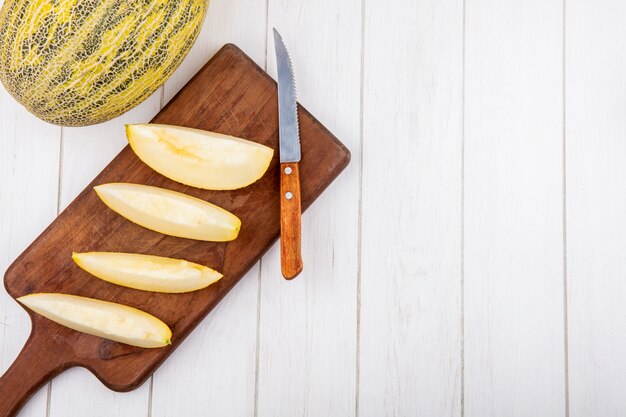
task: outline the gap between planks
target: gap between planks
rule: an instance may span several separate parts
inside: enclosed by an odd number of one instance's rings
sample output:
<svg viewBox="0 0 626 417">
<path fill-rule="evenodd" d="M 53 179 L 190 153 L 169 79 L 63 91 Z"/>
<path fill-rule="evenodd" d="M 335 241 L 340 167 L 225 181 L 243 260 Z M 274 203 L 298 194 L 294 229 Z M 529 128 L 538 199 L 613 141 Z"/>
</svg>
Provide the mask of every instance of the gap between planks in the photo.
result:
<svg viewBox="0 0 626 417">
<path fill-rule="evenodd" d="M 465 93 L 466 71 L 465 58 L 466 60 L 466 0 L 463 0 L 462 11 L 462 55 L 461 59 L 462 63 L 461 100 L 462 105 L 461 114 L 461 171 L 460 175 L 461 179 L 461 185 L 460 208 L 461 212 L 460 227 L 460 247 L 461 256 L 460 263 L 460 347 L 460 373 L 460 416 L 465 417 L 465 318 L 464 314 L 465 310 Z"/>
<path fill-rule="evenodd" d="M 356 370 L 355 387 L 355 417 L 360 417 L 360 412 L 359 404 L 360 400 L 360 377 L 361 329 L 361 286 L 362 268 L 361 264 L 362 256 L 362 206 L 363 184 L 363 162 L 364 140 L 364 93 L 365 55 L 365 44 L 366 0 L 361 0 L 361 11 L 360 78 L 360 87 L 359 130 L 359 176 L 358 180 L 359 186 L 358 200 L 357 241 L 357 262 L 356 305 L 356 361 L 355 372 Z"/>
<path fill-rule="evenodd" d="M 256 326 L 255 366 L 254 390 L 253 407 L 253 413 L 254 417 L 258 417 L 259 393 L 260 354 L 261 328 L 261 301 L 262 295 L 261 291 L 262 287 L 262 268 L 263 258 L 261 258 L 259 262 L 259 266 L 257 278 L 257 303 Z M 264 51 L 264 61 L 263 68 L 266 73 L 267 72 L 268 52 L 269 20 L 269 0 L 265 0 L 265 28 Z"/>
<path fill-rule="evenodd" d="M 569 388 L 569 373 L 568 322 L 568 280 L 567 257 L 567 167 L 566 162 L 567 158 L 566 123 L 566 21 L 566 6 L 567 0 L 563 0 L 562 5 L 562 113 L 562 191 L 562 208 L 563 212 L 562 217 L 563 221 L 562 225 L 563 231 L 563 313 L 564 339 L 564 388 L 565 416 L 570 417 Z"/>
</svg>

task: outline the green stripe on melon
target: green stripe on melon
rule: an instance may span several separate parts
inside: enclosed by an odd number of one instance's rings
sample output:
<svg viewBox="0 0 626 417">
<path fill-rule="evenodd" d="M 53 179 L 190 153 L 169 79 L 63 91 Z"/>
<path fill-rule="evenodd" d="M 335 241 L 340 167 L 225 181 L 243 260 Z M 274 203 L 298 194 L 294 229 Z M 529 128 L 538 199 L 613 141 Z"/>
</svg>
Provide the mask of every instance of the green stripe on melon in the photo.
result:
<svg viewBox="0 0 626 417">
<path fill-rule="evenodd" d="M 68 126 L 81 126 L 99 123 L 113 118 L 129 110 L 147 98 L 171 75 L 186 55 L 198 36 L 208 5 L 208 0 L 6 0 L 0 12 L 0 80 L 8 91 L 31 112 L 40 118 L 54 124 Z"/>
</svg>

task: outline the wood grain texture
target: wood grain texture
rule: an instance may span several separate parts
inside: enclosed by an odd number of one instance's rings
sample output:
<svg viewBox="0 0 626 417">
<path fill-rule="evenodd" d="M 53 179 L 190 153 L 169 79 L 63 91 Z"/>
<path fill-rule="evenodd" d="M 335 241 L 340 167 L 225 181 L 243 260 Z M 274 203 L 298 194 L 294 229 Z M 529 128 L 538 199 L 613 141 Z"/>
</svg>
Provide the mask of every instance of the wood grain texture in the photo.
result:
<svg viewBox="0 0 626 417">
<path fill-rule="evenodd" d="M 355 415 L 356 377 L 356 292 L 358 257 L 359 151 L 360 25 L 360 0 L 333 1 L 329 0 L 311 1 L 270 0 L 269 4 L 268 73 L 276 77 L 276 63 L 271 28 L 276 27 L 288 46 L 294 67 L 299 101 L 316 114 L 325 125 L 342 138 L 353 153 L 353 161 L 347 169 L 302 218 L 302 250 L 304 269 L 297 279 L 287 282 L 281 276 L 279 247 L 272 248 L 263 259 L 261 265 L 260 331 L 257 416 L 351 417 Z M 301 185 L 306 182 L 306 174 L 300 161 Z M 317 161 L 320 168 L 325 166 L 324 161 Z M 307 140 L 301 136 L 303 147 Z"/>
<path fill-rule="evenodd" d="M 596 2 L 570 1 L 566 9 L 566 176 L 568 300 L 570 417 L 601 416 L 624 416 L 626 412 L 626 398 L 623 391 L 626 381 L 626 303 L 626 258 L 624 254 L 626 243 L 626 123 L 625 113 L 626 81 L 624 74 L 626 67 L 626 28 L 623 23 L 626 10 L 626 3 L 615 1 L 602 1 Z"/>
<path fill-rule="evenodd" d="M 127 143 L 124 131 L 124 123 L 145 122 L 153 118 L 160 108 L 160 90 L 142 104 L 124 115 L 113 120 L 99 125 L 79 128 L 63 128 L 59 207 L 62 211 L 123 148 Z M 81 368 L 74 368 L 66 371 L 51 383 L 48 417 L 64 417 L 74 415 L 97 417 L 109 417 L 113 411 L 116 416 L 123 417 L 146 416 L 149 409 L 150 385 L 146 384 L 130 393 L 122 394 L 102 389 L 102 385 L 88 370 Z M 75 394 L 81 392 L 80 397 Z"/>
<path fill-rule="evenodd" d="M 301 205 L 300 180 L 298 163 L 280 163 L 281 229 L 280 243 L 281 247 L 281 270 L 283 277 L 289 280 L 294 278 L 302 271 L 303 267 L 301 252 Z"/>
<path fill-rule="evenodd" d="M 465 100 L 465 214 L 464 268 L 465 306 L 465 417 L 510 416 L 565 416 L 563 264 L 563 227 L 562 158 L 563 152 L 562 1 L 524 2 L 488 0 L 469 0 L 466 4 Z"/>
<path fill-rule="evenodd" d="M 12 260 L 35 238 L 56 215 L 58 178 L 60 129 L 46 124 L 38 120 L 15 102 L 4 89 L 0 89 L 0 271 L 4 271 Z M 28 317 L 15 301 L 8 296 L 5 291 L 0 291 L 0 374 L 4 373 L 17 356 L 28 336 L 30 327 Z M 46 413 L 46 404 L 47 390 L 41 390 L 20 415 L 24 417 L 44 417 Z"/>
<path fill-rule="evenodd" d="M 243 277 L 240 283 L 225 297 L 189 337 L 156 372 L 153 377 L 152 406 L 152 416 L 185 417 L 223 416 L 250 417 L 254 412 L 255 370 L 256 352 L 256 309 L 258 297 L 258 265 Z"/>
<path fill-rule="evenodd" d="M 367 0 L 365 4 L 362 214 L 361 301 L 359 417 L 393 416 L 461 416 L 461 350 L 462 346 L 461 273 L 462 98 L 463 4 L 457 0 L 398 2 L 393 4 L 380 0 Z"/>
<path fill-rule="evenodd" d="M 50 350 L 56 349 L 52 338 L 36 329 L 33 324 L 32 333 L 25 344 L 22 350 L 8 369 L 0 378 L 0 412 L 0 416 L 14 416 L 32 395 L 34 391 L 39 389 L 51 379 L 67 368 L 62 355 L 50 355 Z M 49 391 L 45 390 L 46 396 Z"/>
<path fill-rule="evenodd" d="M 129 147 L 125 148 L 55 221 L 11 266 L 5 274 L 5 287 L 12 297 L 38 292 L 65 292 L 107 300 L 137 307 L 163 319 L 172 329 L 174 336 L 170 347 L 154 350 L 140 349 L 72 331 L 31 313 L 34 331 L 45 333 L 54 343 L 44 354 L 61 358 L 59 369 L 70 366 L 83 366 L 91 371 L 109 388 L 120 391 L 132 390 L 142 384 L 167 357 L 252 266 L 277 238 L 279 233 L 279 212 L 277 157 L 272 163 L 266 175 L 252 186 L 236 191 L 216 192 L 193 189 L 170 181 L 152 171 L 135 157 Z M 276 84 L 235 47 L 229 44 L 222 49 L 160 113 L 153 121 L 157 123 L 174 124 L 243 136 L 277 149 L 277 108 L 263 104 L 276 100 Z M 208 200 L 236 214 L 245 224 L 237 240 L 227 243 L 199 242 L 164 236 L 130 223 L 111 211 L 104 208 L 92 189 L 95 184 L 125 181 L 165 187 Z M 88 249 L 149 252 L 156 255 L 177 257 L 183 252 L 186 259 L 215 267 L 224 273 L 224 279 L 202 291 L 177 295 L 148 293 L 121 288 L 93 279 L 71 262 L 69 255 L 72 250 L 81 251 Z M 303 208 L 307 208 L 312 202 L 349 163 L 350 153 L 304 109 L 299 113 L 303 143 L 301 169 L 306 178 L 302 185 Z M 236 125 L 229 122 L 231 117 L 239 121 Z M 43 257 L 48 260 L 45 264 L 38 261 Z"/>
<path fill-rule="evenodd" d="M 253 415 L 256 372 L 259 264 L 253 268 L 191 335 L 189 342 L 184 344 L 153 376 L 152 417 L 199 417 L 207 415 L 208 411 L 214 416 L 247 417 Z M 203 28 L 193 48 L 181 66 L 165 85 L 165 99 L 169 100 L 188 80 L 224 43 L 231 42 L 235 43 L 258 64 L 263 67 L 265 60 L 266 0 L 211 0 L 209 12 Z"/>
</svg>

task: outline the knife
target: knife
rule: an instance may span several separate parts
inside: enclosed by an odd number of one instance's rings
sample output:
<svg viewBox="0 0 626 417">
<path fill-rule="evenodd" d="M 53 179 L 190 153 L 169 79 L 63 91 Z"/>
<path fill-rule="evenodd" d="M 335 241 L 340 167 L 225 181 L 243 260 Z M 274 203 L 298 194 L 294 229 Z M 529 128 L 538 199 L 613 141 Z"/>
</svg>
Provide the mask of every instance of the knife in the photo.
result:
<svg viewBox="0 0 626 417">
<path fill-rule="evenodd" d="M 277 63 L 278 87 L 280 175 L 281 248 L 281 271 L 284 277 L 289 280 L 295 278 L 303 269 L 301 254 L 301 205 L 299 171 L 298 166 L 301 156 L 295 82 L 292 64 L 287 50 L 281 36 L 274 27 L 273 31 Z"/>
</svg>

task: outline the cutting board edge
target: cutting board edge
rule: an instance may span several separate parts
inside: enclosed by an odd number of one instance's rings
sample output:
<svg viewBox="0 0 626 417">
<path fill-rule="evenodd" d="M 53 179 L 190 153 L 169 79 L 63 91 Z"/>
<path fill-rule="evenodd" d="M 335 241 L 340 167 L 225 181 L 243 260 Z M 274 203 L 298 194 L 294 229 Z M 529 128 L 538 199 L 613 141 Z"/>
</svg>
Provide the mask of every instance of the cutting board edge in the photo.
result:
<svg viewBox="0 0 626 417">
<path fill-rule="evenodd" d="M 229 289 L 219 299 L 214 305 L 209 305 L 201 311 L 201 315 L 192 324 L 189 331 L 180 336 L 179 340 L 173 347 L 168 347 L 161 357 L 150 366 L 123 383 L 112 383 L 101 376 L 97 370 L 87 364 L 75 361 L 71 356 L 60 352 L 67 358 L 63 363 L 63 370 L 73 367 L 81 367 L 86 369 L 91 373 L 108 388 L 117 392 L 126 392 L 131 391 L 144 384 L 147 380 L 163 363 L 171 354 L 186 338 L 227 294 Z M 126 152 L 132 152 L 127 144 L 111 161 L 72 201 L 15 259 L 6 270 L 3 278 L 4 286 L 8 294 L 14 299 L 22 295 L 11 291 L 7 282 L 20 278 L 15 275 L 14 269 L 22 260 L 32 247 L 38 245 L 42 239 L 45 239 L 49 231 L 57 221 L 61 221 L 71 212 L 74 202 L 90 192 L 95 192 L 92 189 L 102 175 L 115 166 L 118 159 L 123 157 Z M 325 134 L 337 147 L 339 155 L 338 163 L 334 167 L 331 175 L 317 187 L 314 198 L 310 201 L 303 204 L 303 211 L 307 209 L 321 194 L 345 169 L 350 164 L 351 154 L 347 147 L 305 108 L 299 105 L 299 111 L 304 112 L 315 122 L 315 127 Z M 231 49 L 245 58 L 259 74 L 275 83 L 272 78 L 237 46 L 229 43 L 225 45 L 190 79 L 189 84 L 200 75 L 205 67 L 210 65 L 224 50 Z M 246 272 L 237 279 L 237 284 L 243 277 L 276 242 L 278 238 L 265 247 L 257 259 L 246 266 Z M 35 317 L 33 313 L 18 302 L 20 306 L 26 311 L 33 325 L 32 332 L 36 332 L 35 322 L 48 319 L 40 317 Z M 164 107 L 161 111 L 167 109 L 181 93 L 182 88 Z"/>
<path fill-rule="evenodd" d="M 216 306 L 207 306 L 197 321 L 194 322 L 189 331 L 181 336 L 174 346 L 165 348 L 167 351 L 153 366 L 138 374 L 137 377 L 124 384 L 112 384 L 100 377 L 96 371 L 90 367 L 78 364 L 72 366 L 85 368 L 97 378 L 104 386 L 113 391 L 118 392 L 130 392 L 142 386 L 186 339 L 213 310 Z M 336 168 L 336 174 L 327 183 L 323 184 L 319 191 L 319 195 L 308 204 L 303 205 L 303 214 L 339 176 L 347 167 L 351 160 L 351 153 L 337 138 L 337 142 L 345 150 L 344 157 L 340 164 Z M 232 290 L 250 271 L 269 250 L 278 242 L 279 238 L 275 238 L 267 247 L 263 248 L 258 260 L 246 266 L 246 270 L 233 286 L 220 297 L 216 305 L 220 303 Z M 329 132 L 328 133 L 334 138 L 336 137 Z"/>
</svg>

